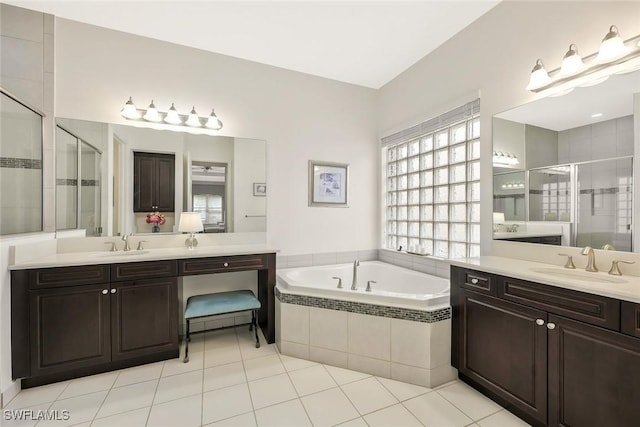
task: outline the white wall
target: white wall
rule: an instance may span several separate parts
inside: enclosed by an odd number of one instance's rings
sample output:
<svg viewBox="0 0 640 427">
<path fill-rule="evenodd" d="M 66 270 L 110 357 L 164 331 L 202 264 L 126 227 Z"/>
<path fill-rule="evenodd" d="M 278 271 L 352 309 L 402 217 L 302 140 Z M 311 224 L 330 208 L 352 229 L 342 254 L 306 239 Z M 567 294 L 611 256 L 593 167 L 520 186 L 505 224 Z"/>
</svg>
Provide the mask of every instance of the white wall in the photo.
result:
<svg viewBox="0 0 640 427">
<path fill-rule="evenodd" d="M 265 151 L 255 148 L 256 141 L 239 138 L 235 138 L 234 145 L 234 157 L 235 161 L 234 170 L 234 204 L 235 208 L 234 215 L 234 231 L 241 232 L 264 231 L 266 218 L 260 215 L 266 215 L 267 203 L 267 197 L 253 195 L 253 183 L 265 183 L 266 172 Z"/>
<path fill-rule="evenodd" d="M 381 137 L 449 110 L 480 94 L 481 102 L 481 147 L 483 183 L 491 183 L 492 167 L 491 116 L 497 113 L 535 99 L 536 95 L 525 90 L 533 66 L 537 58 L 542 58 L 549 70 L 558 67 L 569 43 L 577 43 L 583 55 L 595 52 L 611 24 L 617 25 L 623 37 L 628 38 L 640 33 L 640 2 L 536 2 L 504 1 L 382 88 L 379 93 L 378 129 Z M 509 255 L 520 244 L 492 241 L 492 186 L 487 184 L 482 187 L 481 250 L 483 254 Z M 535 245 L 522 245 L 534 251 L 544 251 Z"/>
<path fill-rule="evenodd" d="M 265 139 L 267 143 L 269 198 L 267 217 L 268 241 L 285 255 L 378 248 L 377 207 L 378 146 L 375 119 L 376 91 L 308 75 L 61 19 L 56 19 L 56 116 L 123 124 L 125 120 L 118 114 L 129 95 L 142 106 L 153 98 L 159 109 L 166 109 L 173 101 L 178 109 L 185 110 L 193 105 L 202 112 L 214 107 L 225 126 L 221 134 L 235 137 Z M 351 196 L 349 209 L 311 208 L 307 206 L 307 162 L 311 159 L 351 164 Z"/>
</svg>

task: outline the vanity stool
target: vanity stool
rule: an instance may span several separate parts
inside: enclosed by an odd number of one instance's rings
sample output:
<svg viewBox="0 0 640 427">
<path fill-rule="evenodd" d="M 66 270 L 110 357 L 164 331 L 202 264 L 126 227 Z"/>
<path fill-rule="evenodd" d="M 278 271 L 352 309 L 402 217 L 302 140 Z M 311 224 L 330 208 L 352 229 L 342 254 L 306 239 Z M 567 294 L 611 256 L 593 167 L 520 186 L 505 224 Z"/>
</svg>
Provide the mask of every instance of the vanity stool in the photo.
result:
<svg viewBox="0 0 640 427">
<path fill-rule="evenodd" d="M 184 363 L 189 362 L 188 351 L 188 347 L 190 340 L 190 319 L 247 311 L 252 311 L 252 319 L 249 328 L 250 331 L 255 329 L 256 348 L 260 347 L 258 332 L 257 317 L 258 311 L 261 307 L 261 303 L 250 290 L 239 290 L 226 292 L 196 295 L 192 296 L 188 298 L 185 310 L 184 317 L 186 321 L 186 328 L 185 351 Z M 210 329 L 196 332 L 199 333 L 214 330 Z M 224 328 L 214 328 L 216 329 L 225 329 Z"/>
</svg>

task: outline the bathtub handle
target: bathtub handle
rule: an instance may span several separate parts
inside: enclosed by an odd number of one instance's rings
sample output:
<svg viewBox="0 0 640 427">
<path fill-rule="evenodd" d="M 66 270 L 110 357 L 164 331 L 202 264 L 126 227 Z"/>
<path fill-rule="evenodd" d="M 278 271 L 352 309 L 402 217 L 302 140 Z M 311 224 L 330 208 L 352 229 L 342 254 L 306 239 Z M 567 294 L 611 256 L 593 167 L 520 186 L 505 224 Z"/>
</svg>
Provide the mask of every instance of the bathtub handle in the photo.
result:
<svg viewBox="0 0 640 427">
<path fill-rule="evenodd" d="M 338 283 L 337 288 L 339 289 L 343 288 L 342 283 L 342 279 L 339 277 L 332 277 L 332 279 L 337 279 L 338 281 Z"/>
<path fill-rule="evenodd" d="M 370 292 L 372 291 L 371 284 L 373 283 L 377 283 L 376 281 L 370 280 L 371 281 L 367 281 L 367 283 L 366 292 Z"/>
</svg>

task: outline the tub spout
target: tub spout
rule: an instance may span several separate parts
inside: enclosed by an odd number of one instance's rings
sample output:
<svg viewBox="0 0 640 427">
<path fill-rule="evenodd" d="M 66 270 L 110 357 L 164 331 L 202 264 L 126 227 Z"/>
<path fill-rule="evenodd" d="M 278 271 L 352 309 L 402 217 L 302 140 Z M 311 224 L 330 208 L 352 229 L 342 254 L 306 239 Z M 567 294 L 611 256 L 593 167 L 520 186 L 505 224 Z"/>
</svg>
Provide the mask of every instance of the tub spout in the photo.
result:
<svg viewBox="0 0 640 427">
<path fill-rule="evenodd" d="M 359 265 L 359 260 L 356 259 L 353 264 L 353 272 L 352 281 L 351 290 L 357 290 L 357 269 Z"/>
</svg>

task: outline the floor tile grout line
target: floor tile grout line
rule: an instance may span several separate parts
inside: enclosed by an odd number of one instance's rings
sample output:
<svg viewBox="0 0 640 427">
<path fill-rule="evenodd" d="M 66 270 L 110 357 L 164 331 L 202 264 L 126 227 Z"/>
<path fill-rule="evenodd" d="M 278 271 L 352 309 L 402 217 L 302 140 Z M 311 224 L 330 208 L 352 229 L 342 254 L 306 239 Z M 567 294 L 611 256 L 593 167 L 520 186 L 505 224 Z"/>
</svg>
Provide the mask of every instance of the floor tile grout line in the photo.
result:
<svg viewBox="0 0 640 427">
<path fill-rule="evenodd" d="M 287 376 L 295 391 L 297 396 L 297 400 L 299 401 L 300 405 L 303 409 L 308 420 L 311 425 L 313 426 L 314 424 L 302 400 L 302 398 L 295 384 L 291 378 L 289 371 L 286 368 L 283 361 L 282 360 L 282 354 L 278 351 L 277 351 L 278 357 L 285 370 Z M 257 424 L 257 415 L 256 417 L 256 426 Z M 285 402 L 280 402 L 283 403 Z M 277 346 L 276 349 L 277 350 Z"/>
<path fill-rule="evenodd" d="M 436 392 L 438 392 L 438 395 L 448 402 L 454 407 L 474 422 L 476 421 L 473 417 L 455 404 L 450 400 L 446 398 L 447 397 L 443 395 L 436 390 Z M 446 387 L 441 388 L 444 389 L 448 387 Z M 484 418 L 486 417 L 482 417 L 480 419 Z M 498 412 L 500 411 L 495 411 Z M 494 413 L 490 414 L 491 415 Z"/>
<path fill-rule="evenodd" d="M 406 410 L 415 418 L 416 418 L 421 425 L 426 426 L 417 416 L 413 411 L 404 404 L 409 401 L 407 400 L 399 403 L 404 407 L 405 411 Z"/>
<path fill-rule="evenodd" d="M 436 390 L 427 387 L 421 386 L 415 384 L 403 382 L 403 383 L 425 388 L 428 390 L 426 391 L 405 399 L 401 399 L 393 393 L 393 391 L 386 386 L 383 382 L 378 379 L 380 378 L 384 378 L 384 377 L 373 376 L 375 377 L 378 382 L 394 396 L 400 403 L 406 401 L 425 395 L 433 392 Z M 385 378 L 393 381 L 397 381 L 399 380 L 394 380 L 390 378 Z"/>
<path fill-rule="evenodd" d="M 394 406 L 400 403 L 399 399 L 396 398 L 391 392 L 387 390 L 387 391 L 396 401 L 396 402 L 390 405 L 385 406 L 376 410 L 365 414 L 361 413 L 354 403 L 349 397 L 347 393 L 342 389 L 342 386 L 339 386 L 341 390 L 345 395 L 352 405 L 360 415 L 360 417 L 364 417 L 364 415 L 368 415 L 370 413 L 375 412 L 379 410 L 388 408 L 392 406 Z M 353 383 L 345 384 L 346 385 L 353 384 L 356 382 L 351 382 Z M 367 380 L 368 378 L 364 378 L 366 379 L 359 380 L 362 381 Z M 369 378 L 374 378 L 376 378 L 375 376 Z M 376 380 L 378 383 L 380 382 Z M 382 387 L 386 390 L 386 388 Z"/>
</svg>

